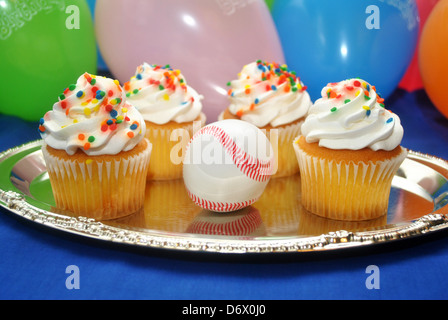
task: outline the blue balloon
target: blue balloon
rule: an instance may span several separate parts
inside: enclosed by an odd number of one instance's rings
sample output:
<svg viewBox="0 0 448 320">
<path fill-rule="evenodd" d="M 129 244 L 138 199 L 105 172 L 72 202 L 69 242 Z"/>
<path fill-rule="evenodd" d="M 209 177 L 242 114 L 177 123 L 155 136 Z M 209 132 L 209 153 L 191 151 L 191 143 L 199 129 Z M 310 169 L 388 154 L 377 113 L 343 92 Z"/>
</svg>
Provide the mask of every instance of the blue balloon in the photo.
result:
<svg viewBox="0 0 448 320">
<path fill-rule="evenodd" d="M 396 88 L 404 75 L 412 59 L 418 39 L 419 25 L 418 9 L 415 0 L 346 0 L 342 1 L 326 0 L 283 0 L 274 2 L 272 13 L 283 47 L 286 62 L 289 68 L 296 71 L 308 89 L 313 100 L 320 98 L 322 88 L 329 83 L 358 77 L 375 86 L 383 98 L 387 98 Z"/>
</svg>

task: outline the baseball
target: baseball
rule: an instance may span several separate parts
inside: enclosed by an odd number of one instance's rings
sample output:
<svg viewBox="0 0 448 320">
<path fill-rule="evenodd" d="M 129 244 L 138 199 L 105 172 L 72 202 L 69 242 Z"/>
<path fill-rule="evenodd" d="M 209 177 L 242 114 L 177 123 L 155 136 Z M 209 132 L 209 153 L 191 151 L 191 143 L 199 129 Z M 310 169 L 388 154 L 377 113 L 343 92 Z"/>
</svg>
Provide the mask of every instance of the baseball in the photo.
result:
<svg viewBox="0 0 448 320">
<path fill-rule="evenodd" d="M 183 164 L 183 179 L 190 198 L 199 206 L 210 211 L 221 212 L 231 212 L 247 207 L 259 199 L 268 183 L 273 172 L 274 160 L 274 154 L 272 146 L 264 133 L 254 125 L 240 120 L 222 120 L 203 127 L 194 134 L 186 148 Z"/>
</svg>

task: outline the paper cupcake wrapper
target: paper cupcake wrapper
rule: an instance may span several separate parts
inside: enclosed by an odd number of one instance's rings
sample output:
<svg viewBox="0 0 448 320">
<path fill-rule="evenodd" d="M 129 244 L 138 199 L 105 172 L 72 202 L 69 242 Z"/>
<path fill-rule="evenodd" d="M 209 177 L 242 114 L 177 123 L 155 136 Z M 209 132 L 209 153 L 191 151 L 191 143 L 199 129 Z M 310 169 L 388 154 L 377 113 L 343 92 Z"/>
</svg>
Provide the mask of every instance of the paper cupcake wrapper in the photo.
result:
<svg viewBox="0 0 448 320">
<path fill-rule="evenodd" d="M 156 127 L 152 125 L 147 126 L 146 137 L 153 144 L 153 149 L 150 162 L 150 166 L 147 175 L 147 180 L 169 180 L 182 178 L 182 162 L 186 146 L 190 139 L 193 135 L 194 131 L 198 129 L 194 127 L 194 122 L 182 124 L 179 128 L 165 128 L 163 125 Z M 201 112 L 201 127 L 205 125 L 205 115 Z M 187 131 L 189 136 L 186 136 Z M 174 140 L 172 142 L 172 135 Z"/>
<path fill-rule="evenodd" d="M 56 204 L 59 209 L 68 211 L 74 214 L 101 220 L 115 219 L 138 211 L 143 205 L 145 194 L 146 174 L 151 154 L 151 145 L 148 141 L 148 147 L 142 152 L 133 156 L 109 161 L 101 160 L 91 157 L 85 162 L 81 162 L 76 159 L 63 159 L 52 155 L 47 151 L 46 144 L 42 149 Z"/>
<path fill-rule="evenodd" d="M 302 205 L 309 211 L 320 216 L 337 220 L 344 220 L 357 221 L 375 219 L 387 213 L 391 185 L 394 175 L 405 158 L 408 152 L 402 147 L 402 152 L 394 158 L 374 163 L 369 161 L 356 163 L 352 161 L 344 162 L 339 162 L 317 158 L 306 153 L 294 142 L 295 150 L 301 173 L 301 189 Z"/>
<path fill-rule="evenodd" d="M 268 130 L 266 130 L 266 135 L 270 141 L 274 151 L 274 157 L 275 161 L 274 166 L 274 173 L 271 178 L 278 178 L 293 175 L 299 172 L 299 168 L 296 159 L 293 143 L 295 139 L 301 132 L 301 127 L 304 121 L 300 121 L 286 126 Z"/>
<path fill-rule="evenodd" d="M 358 221 L 337 220 L 325 218 L 312 213 L 304 209 L 300 213 L 298 229 L 298 234 L 305 236 L 317 236 L 340 230 L 353 231 L 371 231 L 375 229 L 378 229 L 387 225 L 387 215 L 383 215 L 377 218 L 368 220 Z"/>
</svg>

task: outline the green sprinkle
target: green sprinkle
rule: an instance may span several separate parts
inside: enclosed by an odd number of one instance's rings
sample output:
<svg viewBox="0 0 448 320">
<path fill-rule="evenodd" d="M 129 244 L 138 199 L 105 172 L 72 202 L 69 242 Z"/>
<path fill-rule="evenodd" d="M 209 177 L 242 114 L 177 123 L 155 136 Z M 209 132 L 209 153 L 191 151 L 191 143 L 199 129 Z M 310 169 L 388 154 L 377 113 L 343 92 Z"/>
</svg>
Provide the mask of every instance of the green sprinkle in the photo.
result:
<svg viewBox="0 0 448 320">
<path fill-rule="evenodd" d="M 135 94 L 136 94 L 140 91 L 138 89 L 134 89 L 133 92 Z"/>
<path fill-rule="evenodd" d="M 338 110 L 336 109 L 338 108 L 334 107 L 329 111 L 334 112 Z"/>
<path fill-rule="evenodd" d="M 76 84 L 72 84 L 69 86 L 69 90 L 72 91 L 76 89 Z"/>
<path fill-rule="evenodd" d="M 125 96 L 130 97 L 131 93 L 130 94 L 129 92 L 125 94 L 127 95 Z"/>
<path fill-rule="evenodd" d="M 116 123 L 119 124 L 123 122 L 123 120 L 116 120 Z"/>
<path fill-rule="evenodd" d="M 295 86 L 290 89 L 294 92 L 295 92 L 299 89 Z"/>
<path fill-rule="evenodd" d="M 89 136 L 88 141 L 89 142 L 91 143 L 95 141 L 95 137 L 93 136 Z"/>
<path fill-rule="evenodd" d="M 65 96 L 66 95 L 63 94 L 59 95 L 59 98 L 62 100 L 66 99 L 65 98 Z"/>
<path fill-rule="evenodd" d="M 93 77 L 90 83 L 91 85 L 95 85 L 96 83 L 96 79 L 94 78 Z"/>
<path fill-rule="evenodd" d="M 350 102 L 352 100 L 348 99 L 347 99 L 343 102 L 346 104 Z"/>
<path fill-rule="evenodd" d="M 365 95 L 364 96 L 365 100 L 370 100 L 371 98 L 369 96 Z"/>
<path fill-rule="evenodd" d="M 230 80 L 228 83 L 227 81 L 227 86 L 230 86 L 231 84 Z"/>
<path fill-rule="evenodd" d="M 163 85 L 159 85 L 159 90 L 164 90 L 164 86 Z"/>
<path fill-rule="evenodd" d="M 382 103 L 380 103 L 380 106 L 383 108 L 385 108 L 385 105 Z"/>
</svg>

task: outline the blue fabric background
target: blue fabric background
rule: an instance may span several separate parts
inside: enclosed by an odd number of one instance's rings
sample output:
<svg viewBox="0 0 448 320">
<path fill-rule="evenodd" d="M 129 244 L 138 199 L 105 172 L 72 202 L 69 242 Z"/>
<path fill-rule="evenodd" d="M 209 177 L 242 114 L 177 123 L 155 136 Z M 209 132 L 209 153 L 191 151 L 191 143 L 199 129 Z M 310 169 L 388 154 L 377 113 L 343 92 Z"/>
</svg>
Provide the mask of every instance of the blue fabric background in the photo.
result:
<svg viewBox="0 0 448 320">
<path fill-rule="evenodd" d="M 446 299 L 448 283 L 448 234 L 444 232 L 436 235 L 398 243 L 391 246 L 380 246 L 367 249 L 340 252 L 329 255 L 293 255 L 250 260 L 225 256 L 212 256 L 201 254 L 184 255 L 179 253 L 154 250 L 131 250 L 127 247 L 72 236 L 37 226 L 14 216 L 4 209 L 0 209 L 0 299 L 231 299 L 243 300 L 253 299 Z M 432 105 L 423 91 L 410 93 L 398 89 L 387 101 L 387 108 L 397 113 L 401 118 L 405 133 L 402 145 L 413 150 L 448 159 L 448 121 Z M 0 115 L 0 151 L 34 140 L 39 138 L 36 123 L 27 123 L 19 119 Z M 80 271 L 80 289 L 67 290 L 65 283 L 68 276 L 65 272 L 68 265 L 77 265 Z M 380 289 L 367 289 L 365 283 L 368 276 L 365 269 L 370 265 L 377 265 L 380 271 Z"/>
</svg>

